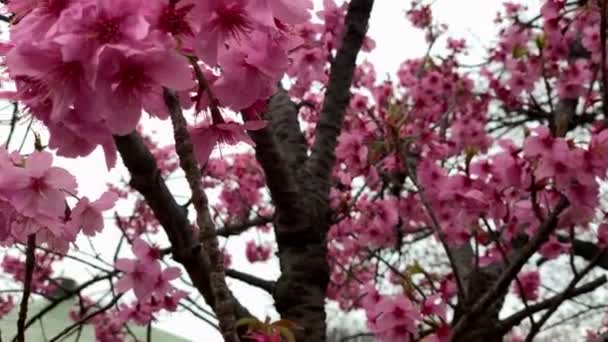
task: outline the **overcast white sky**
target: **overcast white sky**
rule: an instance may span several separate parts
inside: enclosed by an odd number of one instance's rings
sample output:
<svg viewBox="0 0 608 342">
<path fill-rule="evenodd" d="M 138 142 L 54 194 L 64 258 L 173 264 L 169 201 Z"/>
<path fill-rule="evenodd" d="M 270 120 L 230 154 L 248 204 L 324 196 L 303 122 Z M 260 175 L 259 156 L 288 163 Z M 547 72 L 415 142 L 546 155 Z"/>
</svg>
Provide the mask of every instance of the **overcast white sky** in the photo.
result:
<svg viewBox="0 0 608 342">
<path fill-rule="evenodd" d="M 380 79 L 385 74 L 394 74 L 398 66 L 404 59 L 422 56 L 427 49 L 422 32 L 413 29 L 405 19 L 404 10 L 409 4 L 410 0 L 376 0 L 370 24 L 370 35 L 376 40 L 377 48 L 368 58 L 375 64 Z M 451 38 L 466 38 L 468 45 L 473 47 L 469 63 L 480 62 L 485 47 L 488 46 L 496 31 L 493 22 L 496 13 L 500 8 L 502 1 L 496 0 L 469 0 L 465 1 L 447 0 L 434 0 L 433 9 L 435 19 L 448 24 Z M 80 194 L 96 199 L 105 189 L 105 182 L 117 176 L 110 177 L 106 169 L 101 152 L 97 150 L 91 157 L 74 160 L 61 160 L 60 163 L 78 176 Z M 168 317 L 162 317 L 157 327 L 194 341 L 222 341 L 218 333 L 187 313 L 179 313 Z M 275 315 L 270 296 L 236 281 L 229 282 L 240 301 L 255 314 L 262 318 L 266 315 Z M 233 253 L 234 267 L 240 270 L 250 272 L 264 278 L 275 279 L 278 275 L 276 260 L 267 265 L 250 265 L 245 259 L 242 243 L 236 240 L 229 243 L 229 248 L 236 248 Z M 97 249 L 102 252 L 112 253 L 116 239 L 116 232 L 109 231 L 104 233 L 104 239 L 95 239 Z M 535 7 L 541 0 L 528 0 L 519 2 Z M 164 133 L 170 125 L 166 122 L 157 128 Z M 0 126 L 0 137 L 6 136 L 6 126 Z M 87 274 L 80 271 L 77 277 L 81 280 L 87 279 Z M 0 112 L 0 120 L 10 118 L 8 114 Z M 73 265 L 69 265 L 69 275 L 74 276 Z M 105 246 L 101 241 L 113 241 Z M 322 0 L 315 0 L 316 5 L 321 4 Z M 436 47 L 443 48 L 443 43 Z"/>
</svg>

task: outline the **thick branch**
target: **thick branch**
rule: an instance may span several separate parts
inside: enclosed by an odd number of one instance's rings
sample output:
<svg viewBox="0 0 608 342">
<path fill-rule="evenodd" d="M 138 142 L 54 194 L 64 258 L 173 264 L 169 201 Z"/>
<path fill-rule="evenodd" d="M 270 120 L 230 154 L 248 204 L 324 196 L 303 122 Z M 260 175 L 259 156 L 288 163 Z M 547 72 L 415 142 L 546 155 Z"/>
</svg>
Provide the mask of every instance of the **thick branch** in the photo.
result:
<svg viewBox="0 0 608 342">
<path fill-rule="evenodd" d="M 250 131 L 249 134 L 256 144 L 255 148 L 256 158 L 264 170 L 266 183 L 270 191 L 272 201 L 276 208 L 276 213 L 294 213 L 299 199 L 299 193 L 295 178 L 293 174 L 290 170 L 278 149 L 278 145 L 274 139 L 271 127 L 267 127 L 256 131 Z"/>
<path fill-rule="evenodd" d="M 298 168 L 303 165 L 307 158 L 307 144 L 298 121 L 298 109 L 296 104 L 290 99 L 288 94 L 284 89 L 280 88 L 276 94 L 271 98 L 266 116 L 271 121 L 273 134 L 279 144 L 283 157 L 291 169 L 295 171 Z"/>
<path fill-rule="evenodd" d="M 271 294 L 274 292 L 275 282 L 273 281 L 262 279 L 247 273 L 242 272 L 232 269 L 226 269 L 226 275 L 231 278 L 239 280 L 243 282 L 252 286 L 257 287 Z"/>
<path fill-rule="evenodd" d="M 345 34 L 342 43 L 331 65 L 329 80 L 322 107 L 321 114 L 315 133 L 315 140 L 310 158 L 307 162 L 307 167 L 315 181 L 319 183 L 317 189 L 322 199 L 330 192 L 330 175 L 335 162 L 335 149 L 337 145 L 337 139 L 342 129 L 344 113 L 348 105 L 350 97 L 350 89 L 356 64 L 356 59 L 361 47 L 368 28 L 368 23 L 374 0 L 354 0 L 350 2 L 345 21 Z"/>
<path fill-rule="evenodd" d="M 175 148 L 179 158 L 180 165 L 184 172 L 192 194 L 192 203 L 196 211 L 197 217 L 196 221 L 200 231 L 200 240 L 210 263 L 210 285 L 215 301 L 211 303 L 218 319 L 220 328 L 225 341 L 230 342 L 237 342 L 234 308 L 234 301 L 225 281 L 223 254 L 219 247 L 214 223 L 211 218 L 208 205 L 208 200 L 201 184 L 202 175 L 194 156 L 194 148 L 187 127 L 187 123 L 183 115 L 177 95 L 165 88 L 164 93 L 164 99 L 170 113 L 174 130 Z"/>
<path fill-rule="evenodd" d="M 198 243 L 195 238 L 189 221 L 184 210 L 175 200 L 161 176 L 154 157 L 144 143 L 140 135 L 134 132 L 126 136 L 115 136 L 115 141 L 121 157 L 131 176 L 130 185 L 142 195 L 154 213 L 159 222 L 167 234 L 172 246 L 175 260 L 182 264 L 188 273 L 190 278 L 194 285 L 204 298 L 207 303 L 212 304 L 215 300 L 210 285 L 210 265 L 200 249 L 195 247 Z M 247 317 L 252 315 L 243 307 L 238 304 L 235 310 L 236 317 Z"/>
</svg>

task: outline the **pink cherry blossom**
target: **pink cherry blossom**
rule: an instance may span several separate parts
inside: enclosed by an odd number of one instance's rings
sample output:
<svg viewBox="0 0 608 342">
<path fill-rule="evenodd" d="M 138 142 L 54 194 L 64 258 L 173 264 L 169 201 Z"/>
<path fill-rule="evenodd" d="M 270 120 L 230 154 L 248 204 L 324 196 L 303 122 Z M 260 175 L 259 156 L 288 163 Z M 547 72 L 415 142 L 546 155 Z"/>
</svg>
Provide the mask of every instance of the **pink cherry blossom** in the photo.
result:
<svg viewBox="0 0 608 342">
<path fill-rule="evenodd" d="M 527 271 L 525 272 L 521 272 L 518 276 L 519 281 L 521 284 L 521 289 L 517 282 L 514 282 L 512 286 L 513 291 L 520 297 L 529 301 L 533 301 L 537 300 L 539 295 L 538 293 L 540 282 L 540 274 L 536 271 Z"/>
<path fill-rule="evenodd" d="M 226 122 L 219 114 L 212 112 L 213 123 L 210 125 L 204 124 L 191 128 L 190 133 L 195 149 L 195 155 L 199 164 L 204 165 L 206 164 L 212 151 L 216 144 L 223 143 L 230 145 L 234 145 L 240 142 L 246 143 L 252 146 L 256 145 L 247 134 L 245 130 L 260 130 L 268 124 L 264 121 L 247 121 L 243 124 L 232 122 Z"/>
<path fill-rule="evenodd" d="M 99 199 L 91 203 L 87 197 L 82 197 L 72 211 L 70 225 L 74 227 L 82 227 L 82 230 L 85 235 L 92 236 L 101 231 L 104 226 L 102 212 L 111 209 L 114 205 L 118 197 L 116 193 L 108 190 L 107 192 L 103 193 Z"/>
<path fill-rule="evenodd" d="M 10 200 L 12 206 L 18 211 L 24 215 L 31 217 L 35 217 L 42 215 L 52 219 L 56 219 L 64 215 L 66 193 L 75 193 L 77 185 L 74 177 L 62 168 L 52 166 L 53 156 L 47 152 L 34 152 L 25 160 L 25 164 L 22 170 L 15 167 L 10 171 L 0 175 L 0 191 L 3 191 Z"/>
<path fill-rule="evenodd" d="M 542 246 L 539 252 L 542 256 L 548 259 L 554 259 L 568 251 L 570 248 L 569 244 L 559 242 L 555 236 L 551 236 L 547 242 Z"/>
<path fill-rule="evenodd" d="M 111 48 L 104 51 L 100 58 L 100 67 L 103 71 L 98 78 L 98 86 L 104 90 L 103 95 L 109 105 L 108 110 L 104 112 L 106 122 L 111 131 L 116 134 L 126 134 L 135 129 L 140 118 L 142 108 L 147 112 L 162 119 L 167 118 L 169 114 L 163 99 L 162 86 L 177 90 L 184 90 L 192 88 L 193 84 L 192 75 L 186 59 L 171 51 L 156 49 L 139 52 L 126 53 L 118 49 Z"/>
</svg>

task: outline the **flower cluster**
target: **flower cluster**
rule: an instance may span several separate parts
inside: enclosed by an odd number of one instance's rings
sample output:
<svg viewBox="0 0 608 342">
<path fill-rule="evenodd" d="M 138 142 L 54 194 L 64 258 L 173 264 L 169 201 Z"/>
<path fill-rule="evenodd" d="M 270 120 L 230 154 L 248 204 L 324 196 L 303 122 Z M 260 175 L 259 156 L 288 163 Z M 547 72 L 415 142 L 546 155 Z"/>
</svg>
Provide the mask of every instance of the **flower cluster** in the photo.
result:
<svg viewBox="0 0 608 342">
<path fill-rule="evenodd" d="M 136 0 L 119 1 L 103 0 L 73 0 L 45 1 L 11 1 L 5 6 L 15 17 L 10 30 L 10 40 L 2 48 L 9 76 L 15 83 L 16 91 L 5 93 L 5 97 L 25 104 L 31 113 L 45 124 L 51 133 L 49 146 L 61 155 L 71 157 L 88 155 L 98 146 L 103 146 L 109 168 L 115 164 L 116 154 L 112 135 L 125 135 L 136 129 L 143 109 L 149 114 L 162 119 L 170 115 L 163 99 L 163 87 L 180 91 L 183 107 L 189 107 L 197 101 L 197 109 L 202 99 L 212 99 L 206 104 L 213 107 L 223 106 L 238 110 L 246 109 L 273 94 L 276 84 L 288 67 L 288 53 L 303 43 L 292 31 L 292 26 L 309 20 L 310 0 L 289 1 L 285 0 L 166 0 L 151 2 Z M 198 69 L 221 68 L 221 74 L 204 80 L 196 77 L 192 66 Z"/>
<path fill-rule="evenodd" d="M 75 178 L 65 169 L 53 165 L 53 158 L 51 153 L 43 151 L 36 151 L 26 157 L 15 152 L 9 154 L 4 148 L 0 148 L 0 245 L 11 245 L 17 242 L 25 243 L 29 235 L 36 234 L 37 243 L 58 251 L 67 252 L 70 243 L 76 240 L 77 235 L 81 232 L 92 237 L 103 228 L 102 212 L 112 208 L 117 198 L 116 194 L 109 191 L 103 194 L 100 199 L 91 202 L 87 197 L 81 197 L 73 208 L 68 205 L 67 198 L 76 197 L 77 184 Z"/>
<path fill-rule="evenodd" d="M 169 267 L 162 270 L 160 262 L 161 252 L 159 248 L 155 246 L 151 246 L 142 239 L 138 237 L 132 243 L 132 251 L 137 259 L 131 259 L 121 258 L 115 261 L 115 268 L 125 273 L 116 283 L 115 288 L 120 294 L 132 289 L 140 305 L 146 304 L 155 307 L 163 304 L 163 299 L 183 296 L 182 292 L 173 287 L 170 282 L 180 276 L 181 272 L 178 267 Z"/>
</svg>

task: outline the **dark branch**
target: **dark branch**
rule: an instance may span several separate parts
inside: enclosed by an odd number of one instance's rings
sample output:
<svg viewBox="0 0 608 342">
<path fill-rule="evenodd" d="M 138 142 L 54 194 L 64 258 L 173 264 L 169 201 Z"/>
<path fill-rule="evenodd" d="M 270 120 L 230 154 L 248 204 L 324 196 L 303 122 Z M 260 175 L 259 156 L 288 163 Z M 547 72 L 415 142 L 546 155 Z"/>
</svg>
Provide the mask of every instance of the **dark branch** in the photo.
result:
<svg viewBox="0 0 608 342">
<path fill-rule="evenodd" d="M 335 162 L 335 149 L 337 145 L 337 139 L 342 129 L 344 114 L 350 99 L 350 89 L 356 64 L 356 60 L 367 31 L 369 19 L 374 2 L 373 0 L 352 0 L 349 5 L 348 12 L 345 19 L 345 34 L 341 46 L 331 64 L 329 80 L 321 111 L 321 115 L 315 133 L 315 140 L 310 157 L 306 166 L 315 181 L 319 183 L 316 190 L 321 198 L 326 197 L 330 189 L 330 175 Z"/>
<path fill-rule="evenodd" d="M 600 247 L 598 245 L 591 242 L 576 239 L 572 240 L 568 237 L 561 235 L 557 235 L 558 240 L 565 243 L 571 243 L 572 253 L 577 256 L 581 257 L 588 261 L 592 260 L 600 251 Z M 608 269 L 608 252 L 605 251 L 601 253 L 596 265 L 604 269 Z"/>
<path fill-rule="evenodd" d="M 274 293 L 275 282 L 273 281 L 262 279 L 247 273 L 242 272 L 232 269 L 226 269 L 226 275 L 231 278 L 239 280 L 252 286 L 254 286 L 266 291 L 270 294 Z"/>
<path fill-rule="evenodd" d="M 270 119 L 273 133 L 280 147 L 283 157 L 291 169 L 295 171 L 304 164 L 307 158 L 307 151 L 308 147 L 298 121 L 298 106 L 290 99 L 288 94 L 284 89 L 280 88 L 276 94 L 270 99 L 268 111 L 265 116 Z"/>
<path fill-rule="evenodd" d="M 18 342 L 25 342 L 25 323 L 27 316 L 29 297 L 30 299 L 32 281 L 35 265 L 35 249 L 36 239 L 34 234 L 28 235 L 27 244 L 26 255 L 24 287 L 23 294 L 20 305 L 20 309 L 18 317 L 17 328 L 17 336 L 16 338 Z"/>
<path fill-rule="evenodd" d="M 274 138 L 271 127 L 267 127 L 256 131 L 250 131 L 249 134 L 256 144 L 255 148 L 256 158 L 264 170 L 266 183 L 270 191 L 272 201 L 276 208 L 276 212 L 287 213 L 291 213 L 295 212 L 295 206 L 299 199 L 299 192 L 294 175 L 290 171 L 285 160 L 278 149 L 278 145 Z"/>
<path fill-rule="evenodd" d="M 60 332 L 53 338 L 48 341 L 51 342 L 55 342 L 60 340 L 64 336 L 71 332 L 75 328 L 81 326 L 90 320 L 98 315 L 103 313 L 110 309 L 114 304 L 116 304 L 123 294 L 119 294 L 110 301 L 109 303 L 97 310 L 84 317 L 80 320 L 67 327 Z"/>
</svg>

